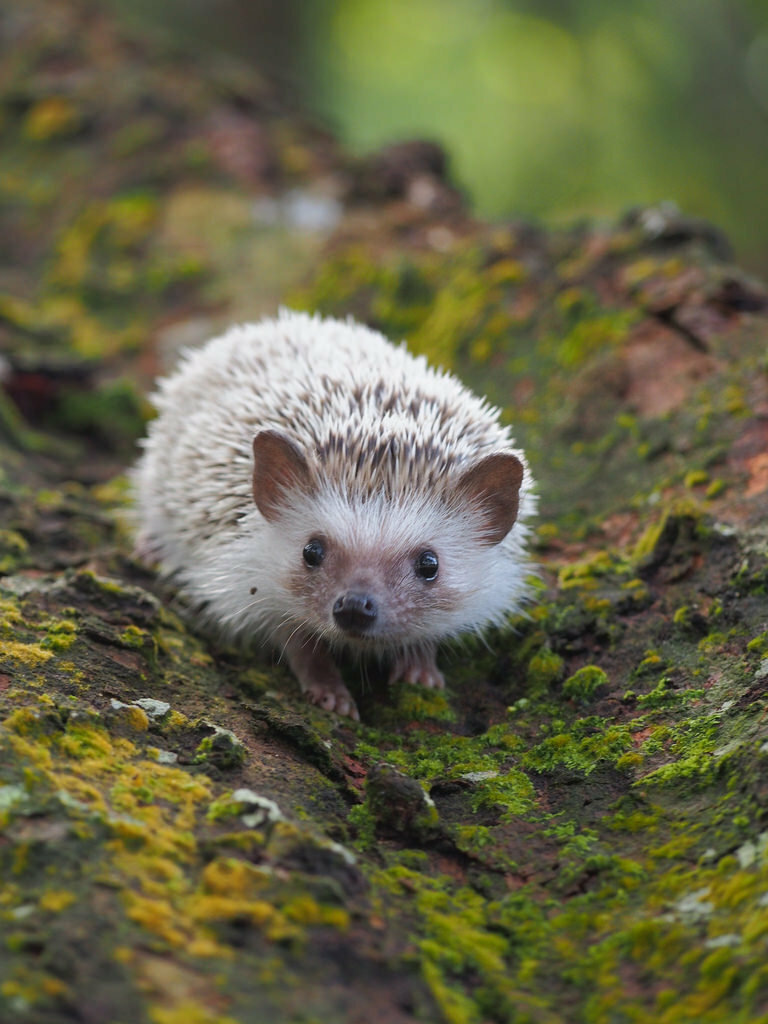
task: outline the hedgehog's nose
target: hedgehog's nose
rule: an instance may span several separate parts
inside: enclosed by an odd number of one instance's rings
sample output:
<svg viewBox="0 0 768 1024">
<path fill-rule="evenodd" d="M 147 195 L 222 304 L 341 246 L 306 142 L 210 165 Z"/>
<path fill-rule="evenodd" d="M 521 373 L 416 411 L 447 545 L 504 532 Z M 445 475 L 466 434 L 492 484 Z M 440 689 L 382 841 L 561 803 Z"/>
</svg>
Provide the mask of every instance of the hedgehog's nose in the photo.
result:
<svg viewBox="0 0 768 1024">
<path fill-rule="evenodd" d="M 346 632 L 353 634 L 360 634 L 369 631 L 375 622 L 377 615 L 377 604 L 369 595 L 359 592 L 349 591 L 338 598 L 333 607 L 333 616 L 337 625 Z"/>
</svg>

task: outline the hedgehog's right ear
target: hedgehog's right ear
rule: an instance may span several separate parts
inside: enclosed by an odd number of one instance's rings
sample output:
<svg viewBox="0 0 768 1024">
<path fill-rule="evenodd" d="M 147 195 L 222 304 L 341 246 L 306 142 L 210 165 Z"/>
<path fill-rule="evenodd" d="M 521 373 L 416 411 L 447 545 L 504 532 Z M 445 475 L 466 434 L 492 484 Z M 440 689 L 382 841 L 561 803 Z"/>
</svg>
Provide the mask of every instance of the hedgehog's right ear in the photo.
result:
<svg viewBox="0 0 768 1024">
<path fill-rule="evenodd" d="M 516 521 L 519 509 L 519 493 L 524 474 L 523 464 L 513 453 L 499 452 L 486 456 L 469 468 L 458 480 L 457 493 L 478 508 L 483 518 L 481 533 L 488 545 L 498 544 L 505 537 Z"/>
<path fill-rule="evenodd" d="M 304 456 L 295 443 L 277 430 L 266 429 L 255 435 L 253 442 L 253 455 L 254 459 L 252 483 L 254 501 L 261 514 L 269 521 L 275 521 L 284 509 L 286 502 L 286 494 L 294 489 L 309 492 L 312 488 L 310 469 Z"/>
</svg>

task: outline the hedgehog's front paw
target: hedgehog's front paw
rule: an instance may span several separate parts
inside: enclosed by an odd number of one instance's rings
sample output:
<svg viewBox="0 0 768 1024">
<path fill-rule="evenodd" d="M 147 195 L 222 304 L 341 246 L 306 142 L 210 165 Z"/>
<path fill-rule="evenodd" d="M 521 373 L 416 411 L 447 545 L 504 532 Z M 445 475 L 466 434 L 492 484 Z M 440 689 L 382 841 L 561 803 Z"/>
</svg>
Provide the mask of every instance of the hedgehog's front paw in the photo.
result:
<svg viewBox="0 0 768 1024">
<path fill-rule="evenodd" d="M 359 721 L 359 713 L 354 700 L 344 684 L 340 680 L 336 682 L 310 682 L 302 687 L 304 693 L 308 701 L 328 711 Z"/>
<path fill-rule="evenodd" d="M 338 669 L 326 645 L 317 637 L 294 630 L 283 645 L 289 663 L 308 701 L 328 711 L 359 721 L 359 714 L 354 700 L 344 684 Z"/>
<path fill-rule="evenodd" d="M 398 681 L 402 681 L 415 685 L 419 685 L 432 689 L 444 689 L 445 681 L 443 675 L 436 665 L 434 651 L 427 650 L 411 652 L 401 656 L 396 660 L 389 677 L 390 684 Z"/>
</svg>

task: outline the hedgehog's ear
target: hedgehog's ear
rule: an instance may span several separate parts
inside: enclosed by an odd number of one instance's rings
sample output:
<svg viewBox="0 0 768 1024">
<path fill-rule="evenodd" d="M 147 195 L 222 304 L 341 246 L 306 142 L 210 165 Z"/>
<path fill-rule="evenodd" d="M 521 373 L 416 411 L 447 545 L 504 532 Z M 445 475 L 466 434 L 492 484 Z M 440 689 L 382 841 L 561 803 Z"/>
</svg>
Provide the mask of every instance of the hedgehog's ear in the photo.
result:
<svg viewBox="0 0 768 1024">
<path fill-rule="evenodd" d="M 465 471 L 458 481 L 457 492 L 461 497 L 481 509 L 484 520 L 482 535 L 489 545 L 497 544 L 507 535 L 517 518 L 519 506 L 519 493 L 524 471 L 521 461 L 514 454 L 500 452 L 485 457 Z"/>
<path fill-rule="evenodd" d="M 295 490 L 310 491 L 312 487 L 311 475 L 306 459 L 295 443 L 278 431 L 267 429 L 256 434 L 253 441 L 253 474 L 252 481 L 254 501 L 260 512 L 269 521 L 275 521 L 286 506 L 286 493 Z"/>
</svg>

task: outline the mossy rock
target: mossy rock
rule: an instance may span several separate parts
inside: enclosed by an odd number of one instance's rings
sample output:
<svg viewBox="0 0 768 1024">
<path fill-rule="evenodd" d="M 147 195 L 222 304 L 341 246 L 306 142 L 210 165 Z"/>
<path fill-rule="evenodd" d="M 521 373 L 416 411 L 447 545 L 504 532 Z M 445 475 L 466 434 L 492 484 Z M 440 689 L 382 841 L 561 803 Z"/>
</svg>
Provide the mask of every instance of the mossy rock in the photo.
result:
<svg viewBox="0 0 768 1024">
<path fill-rule="evenodd" d="M 768 406 L 766 291 L 728 262 L 716 230 L 663 208 L 607 226 L 552 230 L 477 222 L 462 204 L 433 148 L 419 144 L 358 161 L 313 127 L 255 70 L 217 61 L 206 67 L 141 40 L 88 0 L 12 2 L 14 51 L 4 64 L 0 176 L 17 201 L 3 207 L 3 239 L 19 240 L 13 288 L 0 282 L 0 343 L 5 358 L 0 413 L 0 881 L 0 1019 L 56 1024 L 76 1019 L 154 1024 L 366 1020 L 480 1022 L 750 1022 L 768 1019 L 765 943 L 768 878 L 768 686 L 765 411 Z M 348 670 L 363 721 L 340 720 L 304 703 L 286 670 L 254 651 L 232 651 L 190 625 L 184 605 L 132 556 L 125 475 L 149 409 L 144 396 L 166 346 L 283 303 L 362 319 L 456 371 L 500 406 L 529 455 L 540 493 L 535 600 L 521 617 L 443 652 L 447 691 L 427 693 Z M 325 204 L 324 230 L 307 237 L 291 218 L 296 195 Z M 428 182 L 433 204 L 413 203 Z M 72 183 L 61 209 L 60 178 Z"/>
</svg>

